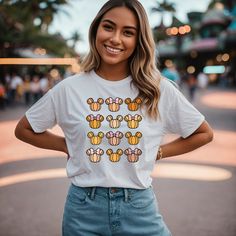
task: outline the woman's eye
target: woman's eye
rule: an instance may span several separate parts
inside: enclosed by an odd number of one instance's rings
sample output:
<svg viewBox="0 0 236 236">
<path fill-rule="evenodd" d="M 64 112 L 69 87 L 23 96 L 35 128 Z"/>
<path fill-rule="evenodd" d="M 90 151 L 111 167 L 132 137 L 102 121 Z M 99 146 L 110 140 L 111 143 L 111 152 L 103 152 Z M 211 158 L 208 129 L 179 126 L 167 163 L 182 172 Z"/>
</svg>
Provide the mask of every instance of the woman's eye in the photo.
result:
<svg viewBox="0 0 236 236">
<path fill-rule="evenodd" d="M 129 37 L 133 36 L 135 34 L 131 31 L 124 31 L 124 35 L 125 35 Z"/>
<path fill-rule="evenodd" d="M 112 30 L 112 26 L 108 25 L 103 25 L 103 28 L 106 30 Z"/>
</svg>

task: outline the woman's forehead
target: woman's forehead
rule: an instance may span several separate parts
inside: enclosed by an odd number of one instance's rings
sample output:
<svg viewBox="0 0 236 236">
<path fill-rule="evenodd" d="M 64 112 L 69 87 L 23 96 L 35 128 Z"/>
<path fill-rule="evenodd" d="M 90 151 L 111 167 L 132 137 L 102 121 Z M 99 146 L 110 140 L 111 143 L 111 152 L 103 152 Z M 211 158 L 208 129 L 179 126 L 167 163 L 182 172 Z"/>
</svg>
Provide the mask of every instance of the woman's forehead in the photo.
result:
<svg viewBox="0 0 236 236">
<path fill-rule="evenodd" d="M 137 29 L 138 25 L 138 21 L 136 16 L 129 8 L 125 7 L 115 7 L 106 12 L 103 16 L 101 20 L 101 22 L 108 21 L 112 23 L 122 25 L 125 27 L 132 27 Z"/>
</svg>

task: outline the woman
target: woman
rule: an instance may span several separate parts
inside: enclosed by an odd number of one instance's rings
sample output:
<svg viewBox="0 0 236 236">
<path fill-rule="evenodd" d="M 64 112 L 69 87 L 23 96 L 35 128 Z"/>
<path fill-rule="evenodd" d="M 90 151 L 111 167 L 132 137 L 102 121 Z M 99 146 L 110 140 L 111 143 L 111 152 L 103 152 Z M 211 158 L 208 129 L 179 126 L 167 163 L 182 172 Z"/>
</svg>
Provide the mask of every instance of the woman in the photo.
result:
<svg viewBox="0 0 236 236">
<path fill-rule="evenodd" d="M 47 93 L 44 97 L 28 110 L 16 127 L 15 133 L 18 138 L 35 146 L 64 152 L 68 155 L 67 172 L 72 184 L 69 190 L 65 207 L 63 221 L 63 236 L 117 235 L 167 236 L 171 235 L 159 212 L 152 188 L 150 175 L 154 167 L 156 160 L 182 154 L 193 150 L 211 141 L 213 136 L 212 131 L 202 115 L 193 107 L 173 85 L 161 76 L 155 65 L 155 57 L 154 52 L 155 46 L 145 10 L 137 0 L 109 0 L 100 10 L 91 25 L 89 34 L 90 50 L 82 65 L 83 72 L 64 80 Z M 176 133 L 182 136 L 169 144 L 160 145 L 164 135 L 169 132 Z M 58 123 L 64 132 L 65 138 L 55 135 L 46 130 Z"/>
</svg>

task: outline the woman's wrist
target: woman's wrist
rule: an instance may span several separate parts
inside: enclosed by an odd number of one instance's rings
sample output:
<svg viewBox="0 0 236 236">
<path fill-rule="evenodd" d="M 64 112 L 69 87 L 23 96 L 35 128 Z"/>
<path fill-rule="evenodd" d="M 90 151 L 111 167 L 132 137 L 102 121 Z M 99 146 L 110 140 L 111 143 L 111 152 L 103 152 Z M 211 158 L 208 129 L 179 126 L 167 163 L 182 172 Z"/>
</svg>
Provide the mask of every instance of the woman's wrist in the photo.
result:
<svg viewBox="0 0 236 236">
<path fill-rule="evenodd" d="M 161 160 L 163 158 L 163 154 L 162 147 L 159 147 L 159 149 L 157 155 L 156 161 Z"/>
</svg>

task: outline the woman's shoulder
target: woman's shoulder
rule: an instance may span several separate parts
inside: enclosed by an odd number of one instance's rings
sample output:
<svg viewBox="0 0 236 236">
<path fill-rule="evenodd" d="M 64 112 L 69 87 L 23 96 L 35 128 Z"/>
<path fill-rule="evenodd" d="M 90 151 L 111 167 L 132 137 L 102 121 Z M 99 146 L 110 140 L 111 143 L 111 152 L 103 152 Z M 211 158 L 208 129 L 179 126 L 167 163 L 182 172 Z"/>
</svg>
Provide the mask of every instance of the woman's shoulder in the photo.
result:
<svg viewBox="0 0 236 236">
<path fill-rule="evenodd" d="M 165 77 L 161 77 L 160 82 L 160 89 L 161 93 L 172 93 L 179 90 L 179 88 L 178 84 L 173 81 L 170 80 Z"/>
<path fill-rule="evenodd" d="M 81 72 L 76 74 L 75 74 L 68 77 L 64 78 L 62 82 L 67 83 L 73 83 L 75 82 L 80 83 L 87 79 L 88 79 L 89 75 L 89 72 Z"/>
<path fill-rule="evenodd" d="M 80 86 L 84 83 L 88 82 L 89 75 L 89 71 L 88 73 L 86 72 L 82 72 L 66 77 L 57 84 L 56 83 L 55 89 L 61 89 L 67 87 L 67 88 L 72 87 L 77 88 L 75 87 Z"/>
</svg>

